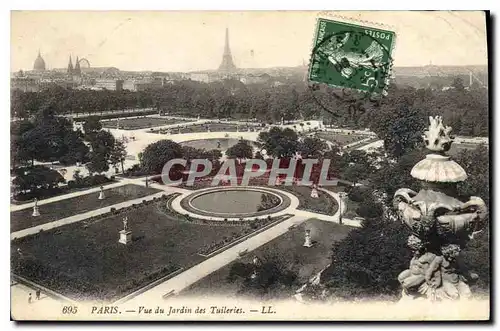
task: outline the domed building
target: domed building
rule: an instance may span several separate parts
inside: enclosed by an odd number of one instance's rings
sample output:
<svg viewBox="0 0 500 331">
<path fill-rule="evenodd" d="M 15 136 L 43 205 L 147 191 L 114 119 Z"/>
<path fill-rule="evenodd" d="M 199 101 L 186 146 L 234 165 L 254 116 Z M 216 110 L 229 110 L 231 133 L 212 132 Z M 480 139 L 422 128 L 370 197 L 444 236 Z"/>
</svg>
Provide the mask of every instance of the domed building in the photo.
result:
<svg viewBox="0 0 500 331">
<path fill-rule="evenodd" d="M 40 51 L 39 51 L 38 55 L 34 63 L 33 70 L 39 71 L 43 71 L 46 70 L 46 66 L 45 62 L 41 56 Z"/>
</svg>

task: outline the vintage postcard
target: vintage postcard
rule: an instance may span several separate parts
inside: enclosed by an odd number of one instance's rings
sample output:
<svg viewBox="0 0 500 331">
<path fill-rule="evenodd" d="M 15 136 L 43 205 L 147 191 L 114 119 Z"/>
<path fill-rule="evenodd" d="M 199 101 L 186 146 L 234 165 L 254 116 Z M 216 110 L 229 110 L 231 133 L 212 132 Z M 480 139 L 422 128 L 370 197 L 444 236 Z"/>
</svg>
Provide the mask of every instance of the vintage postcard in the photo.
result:
<svg viewBox="0 0 500 331">
<path fill-rule="evenodd" d="M 17 321 L 349 321 L 490 320 L 490 197 L 488 40 L 489 12 L 480 11 L 43 11 L 11 11 L 10 120 L 10 229 L 11 319 Z"/>
</svg>

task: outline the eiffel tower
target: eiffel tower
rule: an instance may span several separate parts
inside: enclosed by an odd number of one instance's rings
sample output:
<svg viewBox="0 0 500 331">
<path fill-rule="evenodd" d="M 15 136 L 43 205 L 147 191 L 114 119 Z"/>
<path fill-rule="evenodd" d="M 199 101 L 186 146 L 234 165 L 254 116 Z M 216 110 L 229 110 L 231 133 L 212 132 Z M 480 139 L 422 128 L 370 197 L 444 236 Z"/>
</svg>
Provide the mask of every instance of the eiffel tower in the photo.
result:
<svg viewBox="0 0 500 331">
<path fill-rule="evenodd" d="M 228 28 L 226 28 L 225 37 L 225 44 L 224 51 L 221 64 L 220 65 L 218 69 L 219 71 L 226 72 L 236 71 L 236 66 L 234 65 L 229 45 L 229 37 Z"/>
</svg>

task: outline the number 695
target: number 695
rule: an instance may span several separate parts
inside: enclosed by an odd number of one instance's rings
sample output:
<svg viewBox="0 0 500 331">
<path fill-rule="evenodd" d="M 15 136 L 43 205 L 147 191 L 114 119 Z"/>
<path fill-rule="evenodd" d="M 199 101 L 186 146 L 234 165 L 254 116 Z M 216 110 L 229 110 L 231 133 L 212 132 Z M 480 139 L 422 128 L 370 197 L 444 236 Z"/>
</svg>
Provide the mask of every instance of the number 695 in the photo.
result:
<svg viewBox="0 0 500 331">
<path fill-rule="evenodd" d="M 64 306 L 62 309 L 62 313 L 65 314 L 76 314 L 78 310 L 77 307 L 78 306 Z"/>
</svg>

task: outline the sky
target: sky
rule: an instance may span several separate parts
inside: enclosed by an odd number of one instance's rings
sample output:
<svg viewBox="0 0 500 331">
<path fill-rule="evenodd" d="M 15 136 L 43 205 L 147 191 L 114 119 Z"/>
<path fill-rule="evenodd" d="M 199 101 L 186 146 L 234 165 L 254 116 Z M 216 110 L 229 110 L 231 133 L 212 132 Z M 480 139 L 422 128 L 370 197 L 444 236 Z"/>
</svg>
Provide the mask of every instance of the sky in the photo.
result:
<svg viewBox="0 0 500 331">
<path fill-rule="evenodd" d="M 67 67 L 69 56 L 87 58 L 93 67 L 113 66 L 123 70 L 175 71 L 180 72 L 217 69 L 221 61 L 224 44 L 225 28 L 229 29 L 230 45 L 235 65 L 242 68 L 260 68 L 282 66 L 297 66 L 309 60 L 317 17 L 325 17 L 335 19 L 332 14 L 385 25 L 396 33 L 397 41 L 393 56 L 395 66 L 450 65 L 487 65 L 486 21 L 484 12 L 403 11 L 330 12 L 298 11 L 185 12 L 165 11 L 12 11 L 11 16 L 11 72 L 31 69 L 39 49 L 49 69 Z"/>
</svg>

